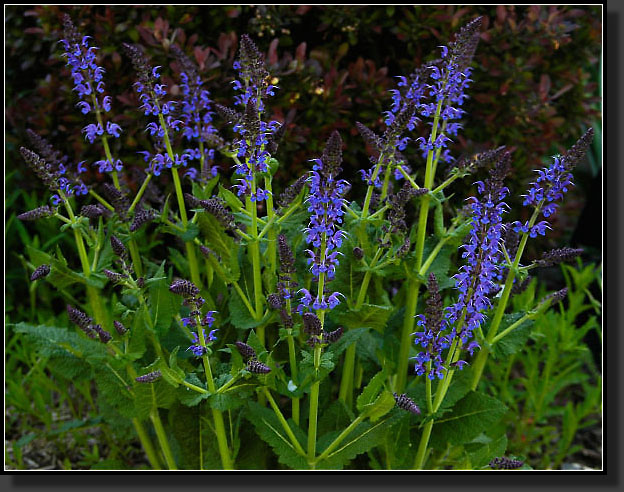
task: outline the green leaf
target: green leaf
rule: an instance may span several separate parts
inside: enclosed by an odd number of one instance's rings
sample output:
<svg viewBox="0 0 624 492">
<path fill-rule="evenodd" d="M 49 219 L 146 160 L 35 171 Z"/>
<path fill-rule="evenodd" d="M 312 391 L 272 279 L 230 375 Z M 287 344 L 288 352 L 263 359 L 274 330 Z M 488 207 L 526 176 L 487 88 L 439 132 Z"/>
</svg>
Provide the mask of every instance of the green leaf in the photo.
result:
<svg viewBox="0 0 624 492">
<path fill-rule="evenodd" d="M 135 360 L 139 359 L 146 352 L 146 324 L 144 311 L 142 310 L 136 312 L 129 335 L 128 356 Z"/>
<path fill-rule="evenodd" d="M 151 411 L 156 408 L 170 408 L 175 400 L 175 393 L 171 388 L 169 384 L 162 380 L 158 380 L 152 383 L 142 383 L 134 382 L 134 387 L 133 389 L 135 396 L 134 402 L 136 415 L 141 420 L 148 418 Z"/>
<path fill-rule="evenodd" d="M 200 213 L 197 215 L 198 219 L 198 224 L 203 237 L 209 248 L 216 252 L 222 259 L 226 260 L 230 258 L 232 251 L 236 250 L 233 238 L 226 233 L 223 227 L 214 216 L 208 213 Z"/>
<path fill-rule="evenodd" d="M 371 404 L 375 399 L 382 387 L 384 383 L 387 376 L 385 369 L 376 374 L 358 397 L 356 405 L 358 411 L 362 412 L 365 406 Z"/>
<path fill-rule="evenodd" d="M 168 427 L 173 437 L 171 444 L 172 451 L 181 458 L 177 461 L 183 464 L 185 469 L 200 469 L 199 457 L 201 454 L 199 449 L 200 443 L 199 427 L 200 411 L 200 407 L 191 408 L 177 404 L 172 407 L 168 413 Z"/>
<path fill-rule="evenodd" d="M 134 402 L 134 397 L 131 392 L 132 382 L 123 368 L 118 367 L 116 368 L 111 365 L 106 364 L 101 366 L 96 372 L 95 377 L 98 398 L 97 403 L 100 410 L 104 407 L 103 417 L 109 422 L 113 422 L 119 419 L 119 415 L 128 418 L 134 418 L 136 415 L 136 410 Z"/>
<path fill-rule="evenodd" d="M 435 274 L 440 290 L 442 290 L 455 285 L 454 279 L 450 278 L 448 274 L 452 263 L 451 261 L 451 257 L 457 250 L 456 246 L 446 243 L 439 251 L 425 274 L 424 272 L 425 282 L 431 272 Z M 437 238 L 431 237 L 426 240 L 423 257 L 426 261 L 433 250 L 438 243 L 439 239 Z"/>
<path fill-rule="evenodd" d="M 500 457 L 504 455 L 507 447 L 507 437 L 504 434 L 496 439 L 492 439 L 486 436 L 482 436 L 482 438 L 466 444 L 463 446 L 469 460 L 471 470 L 472 469 L 479 469 L 485 466 L 495 457 Z"/>
<path fill-rule="evenodd" d="M 392 410 L 395 406 L 395 400 L 393 395 L 390 391 L 384 390 L 377 398 L 374 402 L 364 406 L 363 409 L 363 413 L 368 417 L 371 422 L 375 422 Z"/>
<path fill-rule="evenodd" d="M 530 335 L 531 329 L 534 323 L 533 320 L 526 320 L 517 327 L 494 344 L 492 354 L 495 359 L 505 358 L 521 350 L 525 345 Z M 498 333 L 502 333 L 506 329 L 514 323 L 523 317 L 527 313 L 521 312 L 515 312 L 517 313 L 505 314 L 498 329 Z M 489 323 L 484 330 L 486 333 L 489 328 Z"/>
<path fill-rule="evenodd" d="M 504 414 L 507 410 L 506 406 L 498 400 L 480 393 L 471 392 L 456 403 L 451 412 L 445 414 L 443 418 L 436 420 L 432 431 L 431 442 L 436 449 L 445 449 L 447 444 L 461 444 L 471 441 L 479 434 L 495 424 Z"/>
<path fill-rule="evenodd" d="M 31 262 L 37 267 L 43 264 L 50 264 L 51 270 L 45 280 L 58 289 L 63 289 L 75 283 L 86 283 L 86 279 L 83 275 L 70 270 L 67 266 L 66 261 L 59 260 L 50 255 L 27 244 L 26 249 Z"/>
<path fill-rule="evenodd" d="M 165 261 L 163 261 L 154 276 L 159 279 L 149 285 L 149 295 L 150 313 L 153 323 L 153 327 L 155 331 L 159 336 L 163 336 L 168 331 L 181 303 L 181 298 L 172 294 L 169 290 L 169 285 L 164 273 L 164 267 Z"/>
<path fill-rule="evenodd" d="M 42 356 L 55 357 L 67 357 L 79 359 L 83 359 L 82 366 L 84 371 L 85 362 L 98 367 L 108 355 L 105 345 L 98 341 L 89 339 L 75 331 L 70 331 L 65 328 L 41 325 L 37 326 L 21 322 L 14 327 L 16 333 L 22 333 L 28 335 L 33 342 L 36 349 Z"/>
<path fill-rule="evenodd" d="M 201 393 L 193 390 L 185 386 L 181 386 L 176 390 L 177 397 L 182 404 L 190 407 L 198 405 L 202 401 L 210 397 L 211 392 Z M 201 381 L 195 373 L 192 373 L 187 375 L 185 380 L 190 383 L 201 388 L 206 389 L 206 385 Z"/>
<path fill-rule="evenodd" d="M 194 223 L 188 222 L 185 231 L 178 234 L 181 239 L 185 242 L 193 241 L 198 235 L 200 230 L 198 225 Z"/>
<path fill-rule="evenodd" d="M 256 327 L 262 324 L 266 319 L 258 320 L 254 319 L 236 291 L 232 289 L 229 293 L 228 305 L 230 316 L 230 323 L 235 327 L 242 330 Z"/>
<path fill-rule="evenodd" d="M 356 329 L 351 329 L 345 333 L 343 335 L 338 341 L 330 345 L 327 349 L 327 353 L 333 353 L 336 360 L 340 354 L 347 349 L 347 347 L 354 343 L 355 343 L 369 331 L 369 328 L 354 328 Z"/>
<path fill-rule="evenodd" d="M 277 456 L 279 462 L 295 470 L 300 470 L 309 468 L 306 458 L 298 454 L 278 419 L 272 411 L 250 400 L 248 407 L 248 411 L 245 416 L 253 425 L 260 438 L 269 444 Z M 305 436 L 290 418 L 287 422 L 300 443 L 305 443 Z"/>
<path fill-rule="evenodd" d="M 214 394 L 210 396 L 209 401 L 210 407 L 220 411 L 232 410 L 242 406 L 248 401 L 253 391 L 252 385 L 244 384 L 239 384 L 229 388 L 223 393 Z"/>
<path fill-rule="evenodd" d="M 392 306 L 385 306 L 369 304 L 363 304 L 361 309 L 358 311 L 349 311 L 342 313 L 337 317 L 338 323 L 344 324 L 346 328 L 350 329 L 366 327 L 367 328 L 371 328 L 382 333 L 384 329 L 392 311 Z"/>
<path fill-rule="evenodd" d="M 176 355 L 179 348 L 180 347 L 176 347 L 170 356 L 170 365 L 172 360 L 174 364 L 171 368 L 163 359 L 158 359 L 156 366 L 161 372 L 163 379 L 171 385 L 177 387 L 184 381 L 185 377 L 184 371 L 177 366 Z"/>
<path fill-rule="evenodd" d="M 379 445 L 384 439 L 386 434 L 394 424 L 401 417 L 401 413 L 397 412 L 387 418 L 373 424 L 366 422 L 360 423 L 338 448 L 330 453 L 328 457 L 317 463 L 317 469 L 341 469 L 358 455 L 366 452 Z M 336 432 L 321 437 L 318 442 L 318 454 L 322 453 L 336 437 Z"/>
<path fill-rule="evenodd" d="M 220 185 L 219 186 L 219 196 L 222 197 L 233 211 L 237 212 L 245 207 L 242 202 L 234 193 Z"/>
</svg>

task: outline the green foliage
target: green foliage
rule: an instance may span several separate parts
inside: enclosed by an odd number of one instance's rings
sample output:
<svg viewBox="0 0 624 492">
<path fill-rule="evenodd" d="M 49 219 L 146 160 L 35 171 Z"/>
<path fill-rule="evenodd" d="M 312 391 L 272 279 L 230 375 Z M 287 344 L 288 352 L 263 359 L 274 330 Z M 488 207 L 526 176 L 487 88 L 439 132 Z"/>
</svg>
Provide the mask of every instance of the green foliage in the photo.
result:
<svg viewBox="0 0 624 492">
<path fill-rule="evenodd" d="M 292 469 L 308 469 L 307 460 L 297 452 L 282 428 L 280 423 L 272 411 L 263 407 L 254 402 L 249 402 L 246 417 L 256 430 L 260 438 L 270 445 L 277 456 L 279 462 L 287 466 Z M 296 426 L 289 423 L 290 428 L 295 432 Z M 299 440 L 304 443 L 304 438 Z"/>
<path fill-rule="evenodd" d="M 503 416 L 507 409 L 504 404 L 496 399 L 480 393 L 471 392 L 455 404 L 451 412 L 444 415 L 444 417 L 437 420 L 433 428 L 431 441 L 433 446 L 440 449 L 449 444 L 456 445 L 468 442 L 497 422 Z"/>
<path fill-rule="evenodd" d="M 326 458 L 318 463 L 317 467 L 323 469 L 342 469 L 346 464 L 357 456 L 366 452 L 383 442 L 386 434 L 400 415 L 397 411 L 388 417 L 373 424 L 366 422 L 360 423 L 344 442 L 335 450 L 328 454 Z M 319 438 L 319 451 L 323 451 L 327 439 Z"/>
</svg>

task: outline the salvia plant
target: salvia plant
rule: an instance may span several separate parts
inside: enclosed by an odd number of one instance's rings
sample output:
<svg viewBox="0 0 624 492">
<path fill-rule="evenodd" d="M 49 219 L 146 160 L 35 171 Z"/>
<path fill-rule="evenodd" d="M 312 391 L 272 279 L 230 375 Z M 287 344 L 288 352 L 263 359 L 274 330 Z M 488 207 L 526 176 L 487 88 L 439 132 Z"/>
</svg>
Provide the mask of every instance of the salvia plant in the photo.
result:
<svg viewBox="0 0 624 492">
<path fill-rule="evenodd" d="M 98 48 L 66 18 L 59 48 L 69 68 L 77 110 L 85 116 L 82 131 L 97 160 L 65 156 L 33 130 L 21 156 L 49 191 L 40 207 L 18 214 L 20 221 L 57 221 L 76 248 L 47 252 L 28 246 L 32 282 L 48 282 L 58 290 L 64 309 L 58 326 L 18 323 L 15 330 L 32 338 L 41 354 L 60 361 L 67 377 L 94 381 L 99 411 L 114 427 L 135 432 L 153 469 L 221 469 L 256 468 L 323 469 L 362 468 L 409 469 L 436 468 L 450 448 L 465 452 L 464 468 L 506 470 L 531 467 L 527 457 L 506 456 L 506 429 L 497 426 L 508 408 L 490 392 L 487 366 L 524 349 L 534 322 L 567 297 L 565 289 L 542 298 L 524 311 L 508 313 L 513 298 L 527 286 L 530 270 L 576 259 L 583 250 L 563 247 L 529 260 L 525 254 L 529 240 L 549 234 L 551 218 L 573 184 L 573 171 L 593 140 L 591 128 L 568 150 L 537 171 L 527 190 L 508 190 L 504 180 L 513 168 L 512 155 L 503 146 L 470 156 L 453 156 L 451 144 L 470 117 L 463 108 L 471 89 L 472 58 L 478 43 L 481 18 L 470 21 L 429 62 L 398 78 L 383 116 L 385 131 L 379 136 L 361 122 L 354 122 L 371 156 L 358 177 L 341 173 L 343 145 L 339 130 L 332 133 L 320 155 L 310 155 L 309 169 L 289 187 L 277 190 L 278 145 L 287 128 L 271 116 L 271 98 L 279 88 L 250 36 L 241 36 L 231 85 L 233 105 L 215 103 L 192 60 L 177 46 L 171 48 L 179 72 L 166 75 L 165 60 L 150 60 L 139 45 L 123 45 L 135 73 L 136 110 L 143 112 L 147 147 L 133 155 L 112 144 L 125 130 L 115 117 L 116 95 L 106 93 L 106 72 L 98 63 Z M 511 211 L 505 202 L 512 192 L 522 194 L 526 211 Z M 361 178 L 365 193 L 361 202 L 350 197 L 352 185 Z M 451 193 L 463 197 L 465 205 L 457 210 L 448 199 Z M 428 137 L 413 138 L 415 128 L 428 128 Z M 418 156 L 409 163 L 403 152 L 411 146 Z M 142 162 L 139 174 L 130 172 L 129 162 Z"/>
</svg>

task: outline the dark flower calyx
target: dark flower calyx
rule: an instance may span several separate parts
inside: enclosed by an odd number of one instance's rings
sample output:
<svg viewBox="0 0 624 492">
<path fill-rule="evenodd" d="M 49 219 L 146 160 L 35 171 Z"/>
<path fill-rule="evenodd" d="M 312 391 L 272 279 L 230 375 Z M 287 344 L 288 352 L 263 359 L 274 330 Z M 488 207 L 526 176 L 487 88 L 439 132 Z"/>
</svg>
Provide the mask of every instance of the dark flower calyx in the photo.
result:
<svg viewBox="0 0 624 492">
<path fill-rule="evenodd" d="M 303 313 L 303 323 L 304 331 L 306 334 L 319 336 L 322 332 L 322 325 L 320 319 L 313 313 Z"/>
<path fill-rule="evenodd" d="M 254 358 L 256 357 L 256 353 L 254 349 L 249 345 L 243 342 L 239 341 L 238 340 L 235 344 L 239 352 L 243 357 L 250 358 Z"/>
<path fill-rule="evenodd" d="M 479 31 L 482 25 L 483 17 L 479 16 L 471 21 L 460 29 L 454 42 L 450 46 L 450 50 L 453 56 L 457 61 L 459 69 L 462 70 L 468 66 L 471 62 L 477 47 L 479 39 Z"/>
<path fill-rule="evenodd" d="M 324 332 L 323 336 L 323 340 L 327 342 L 328 343 L 334 343 L 340 339 L 342 337 L 344 330 L 342 326 L 330 332 Z"/>
<path fill-rule="evenodd" d="M 264 58 L 248 34 L 243 34 L 240 39 L 240 64 L 243 77 L 250 79 L 252 85 L 261 86 L 269 74 L 265 67 Z"/>
<path fill-rule="evenodd" d="M 358 260 L 362 260 L 364 257 L 364 251 L 359 247 L 354 247 L 352 251 L 354 257 Z"/>
<path fill-rule="evenodd" d="M 524 464 L 524 462 L 520 460 L 512 459 L 504 457 L 498 457 L 491 460 L 489 464 L 490 468 L 499 470 L 504 469 L 516 469 L 521 468 Z"/>
<path fill-rule="evenodd" d="M 548 252 L 543 253 L 541 258 L 534 263 L 538 266 L 543 267 L 553 266 L 560 263 L 570 261 L 577 257 L 583 253 L 583 249 L 579 248 L 574 248 L 564 247 L 565 248 L 554 249 Z"/>
<path fill-rule="evenodd" d="M 294 326 L 294 322 L 292 318 L 285 309 L 281 309 L 279 312 L 281 320 L 283 325 L 286 329 L 290 329 Z"/>
<path fill-rule="evenodd" d="M 564 288 L 551 294 L 546 296 L 543 300 L 542 302 L 545 302 L 550 300 L 550 305 L 552 306 L 557 303 L 562 301 L 566 297 L 568 293 L 568 288 Z"/>
<path fill-rule="evenodd" d="M 397 249 L 396 256 L 397 258 L 401 258 L 407 255 L 410 249 L 411 245 L 411 241 L 408 235 L 406 237 L 402 245 Z"/>
<path fill-rule="evenodd" d="M 505 146 L 502 146 L 495 149 L 489 150 L 475 154 L 470 157 L 464 157 L 459 160 L 455 166 L 449 168 L 449 172 L 455 169 L 470 172 L 482 167 L 491 165 L 491 163 L 496 162 L 501 158 L 505 151 Z"/>
<path fill-rule="evenodd" d="M 287 187 L 284 192 L 280 194 L 278 201 L 281 209 L 285 209 L 295 200 L 302 190 L 307 180 L 307 176 L 303 175 L 297 179 L 294 183 Z"/>
<path fill-rule="evenodd" d="M 120 322 L 118 321 L 114 321 L 113 324 L 118 334 L 122 336 L 128 331 L 126 327 Z"/>
<path fill-rule="evenodd" d="M 58 173 L 53 169 L 52 165 L 48 163 L 37 154 L 31 150 L 21 147 L 20 152 L 22 156 L 28 165 L 50 190 L 55 191 L 58 189 Z"/>
<path fill-rule="evenodd" d="M 102 343 L 108 343 L 112 338 L 112 337 L 109 332 L 103 329 L 100 324 L 94 324 L 96 325 L 91 325 L 91 327 L 98 335 Z"/>
<path fill-rule="evenodd" d="M 156 218 L 156 213 L 153 209 L 148 210 L 142 209 L 136 212 L 133 220 L 129 228 L 130 232 L 134 232 L 140 228 L 140 227 Z"/>
<path fill-rule="evenodd" d="M 311 335 L 306 342 L 308 346 L 309 346 L 312 348 L 321 343 L 321 338 L 318 336 Z"/>
<path fill-rule="evenodd" d="M 227 107 L 219 104 L 215 104 L 215 108 L 218 114 L 229 124 L 233 124 L 237 123 L 241 120 L 243 116 L 238 112 Z"/>
<path fill-rule="evenodd" d="M 267 301 L 270 307 L 274 309 L 279 309 L 281 308 L 283 304 L 282 300 L 278 294 L 272 293 L 267 296 Z"/>
<path fill-rule="evenodd" d="M 86 205 L 81 208 L 80 215 L 88 218 L 93 219 L 97 218 L 106 214 L 107 212 L 106 208 L 103 207 L 98 204 L 91 205 Z"/>
<path fill-rule="evenodd" d="M 215 255 L 214 251 L 213 251 L 209 248 L 203 245 L 200 245 L 199 247 L 200 251 L 205 258 L 209 258 L 211 254 L 212 255 Z"/>
<path fill-rule="evenodd" d="M 285 235 L 281 234 L 277 237 L 278 241 L 278 251 L 280 263 L 280 272 L 284 274 L 288 274 L 295 273 L 295 261 L 293 253 L 288 243 Z"/>
<path fill-rule="evenodd" d="M 157 371 L 154 371 L 138 377 L 134 379 L 140 383 L 150 383 L 154 382 L 159 379 L 162 375 L 161 371 L 159 370 L 155 370 Z"/>
<path fill-rule="evenodd" d="M 110 202 L 113 206 L 115 210 L 120 217 L 125 220 L 127 216 L 127 212 L 130 206 L 130 202 L 126 196 L 112 185 L 108 183 L 104 183 L 103 187 L 104 195 L 108 198 Z"/>
<path fill-rule="evenodd" d="M 563 158 L 564 164 L 567 170 L 573 169 L 585 155 L 594 138 L 594 132 L 593 128 L 589 128 L 585 133 L 568 151 L 563 154 Z"/>
<path fill-rule="evenodd" d="M 323 166 L 320 172 L 326 177 L 332 176 L 333 177 L 337 176 L 341 171 L 342 157 L 342 140 L 338 131 L 336 129 L 330 136 L 327 142 L 321 157 L 321 161 L 323 162 Z"/>
<path fill-rule="evenodd" d="M 442 299 L 439 293 L 439 288 L 436 277 L 433 273 L 430 273 L 427 284 L 427 289 L 429 293 L 429 297 L 426 301 L 425 316 L 428 328 L 432 330 L 435 334 L 439 331 L 442 323 L 443 313 Z"/>
<path fill-rule="evenodd" d="M 234 221 L 234 217 L 224 206 L 221 200 L 217 198 L 212 198 L 205 200 L 200 200 L 199 203 L 200 206 L 209 213 L 213 215 L 219 222 L 222 225 L 227 229 L 231 229 L 235 227 Z"/>
<path fill-rule="evenodd" d="M 169 289 L 172 293 L 185 296 L 192 297 L 197 296 L 200 291 L 196 285 L 190 281 L 181 279 L 175 281 L 170 285 Z"/>
<path fill-rule="evenodd" d="M 201 200 L 189 193 L 184 193 L 184 197 L 187 205 L 191 208 L 197 208 L 201 207 L 200 201 Z"/>
<path fill-rule="evenodd" d="M 252 373 L 259 374 L 266 374 L 270 372 L 272 372 L 271 371 L 270 367 L 265 364 L 264 364 L 257 360 L 249 360 L 247 364 L 247 370 Z"/>
<path fill-rule="evenodd" d="M 260 134 L 261 124 L 258 113 L 257 107 L 251 98 L 250 98 L 246 106 L 244 114 L 243 113 L 242 123 L 248 135 L 248 138 L 255 138 Z"/>
<path fill-rule="evenodd" d="M 420 414 L 421 412 L 419 408 L 414 401 L 405 394 L 398 395 L 397 393 L 394 393 L 395 402 L 398 407 L 411 413 L 416 414 Z"/>
<path fill-rule="evenodd" d="M 126 260 L 128 257 L 127 249 L 120 239 L 113 235 L 111 235 L 110 240 L 111 246 L 113 251 L 115 255 L 122 259 Z"/>
<path fill-rule="evenodd" d="M 42 278 L 46 276 L 50 273 L 50 265 L 44 264 L 42 264 L 34 270 L 30 278 L 31 282 Z"/>
<path fill-rule="evenodd" d="M 75 308 L 70 305 L 67 305 L 67 309 L 69 320 L 83 329 L 87 328 L 92 322 L 92 318 L 83 312 Z"/>
<path fill-rule="evenodd" d="M 380 152 L 383 142 L 383 140 L 378 135 L 363 124 L 359 122 L 356 122 L 356 127 L 363 138 L 367 144 L 368 144 L 378 153 Z"/>
<path fill-rule="evenodd" d="M 116 272 L 106 269 L 104 269 L 104 273 L 108 279 L 115 283 L 118 283 L 123 281 L 129 277 L 127 276 L 129 275 Z"/>
<path fill-rule="evenodd" d="M 51 217 L 55 214 L 55 210 L 48 206 L 49 205 L 45 205 L 23 213 L 17 216 L 18 220 L 29 221 L 33 221 L 42 218 L 46 218 Z"/>
</svg>

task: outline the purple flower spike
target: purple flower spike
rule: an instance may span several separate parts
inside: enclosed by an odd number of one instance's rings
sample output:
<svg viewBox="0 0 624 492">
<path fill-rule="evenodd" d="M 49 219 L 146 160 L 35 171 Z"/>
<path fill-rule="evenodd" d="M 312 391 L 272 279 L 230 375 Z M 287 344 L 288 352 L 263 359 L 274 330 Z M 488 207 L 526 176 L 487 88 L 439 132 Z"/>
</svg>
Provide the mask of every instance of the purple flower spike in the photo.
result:
<svg viewBox="0 0 624 492">
<path fill-rule="evenodd" d="M 340 230 L 344 213 L 343 207 L 344 201 L 343 196 L 351 186 L 345 181 L 336 179 L 337 174 L 341 171 L 342 155 L 342 141 L 337 131 L 330 136 L 321 158 L 312 160 L 315 162 L 309 178 L 310 190 L 307 200 L 308 210 L 311 214 L 309 226 L 305 229 L 306 235 L 306 241 L 314 249 L 308 249 L 310 270 L 317 280 L 323 275 L 323 291 L 314 299 L 308 290 L 302 289 L 303 296 L 297 310 L 309 309 L 311 304 L 313 310 L 322 310 L 331 309 L 339 304 L 339 292 L 324 292 L 327 285 L 335 276 L 336 268 L 339 264 L 338 251 L 342 244 L 344 232 Z"/>
</svg>

